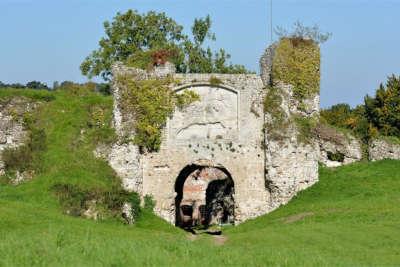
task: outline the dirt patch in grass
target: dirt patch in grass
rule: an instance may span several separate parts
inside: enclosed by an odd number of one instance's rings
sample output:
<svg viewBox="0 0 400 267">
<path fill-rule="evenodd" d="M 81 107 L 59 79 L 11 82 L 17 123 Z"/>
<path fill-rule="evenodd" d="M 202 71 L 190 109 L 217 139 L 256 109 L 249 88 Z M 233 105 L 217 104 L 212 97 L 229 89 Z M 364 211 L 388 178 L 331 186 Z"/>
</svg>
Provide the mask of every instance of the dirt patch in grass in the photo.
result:
<svg viewBox="0 0 400 267">
<path fill-rule="evenodd" d="M 198 239 L 198 236 L 194 234 L 191 234 L 191 233 L 187 235 L 187 239 L 190 241 L 194 241 Z"/>
<path fill-rule="evenodd" d="M 302 220 L 307 217 L 312 216 L 315 214 L 312 212 L 304 212 L 302 213 L 301 213 L 293 215 L 283 218 L 283 222 L 286 224 L 288 224 L 296 222 Z"/>
<path fill-rule="evenodd" d="M 228 237 L 223 235 L 215 235 L 214 238 L 214 244 L 218 246 L 221 246 L 225 244 L 228 239 Z"/>
</svg>

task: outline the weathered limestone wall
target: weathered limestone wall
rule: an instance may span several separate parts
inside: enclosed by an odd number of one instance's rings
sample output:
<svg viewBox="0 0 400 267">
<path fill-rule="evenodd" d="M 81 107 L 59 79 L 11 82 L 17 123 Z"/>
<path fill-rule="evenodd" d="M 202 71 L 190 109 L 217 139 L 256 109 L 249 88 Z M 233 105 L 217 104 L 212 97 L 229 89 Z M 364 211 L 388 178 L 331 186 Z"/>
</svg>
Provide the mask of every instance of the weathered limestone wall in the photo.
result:
<svg viewBox="0 0 400 267">
<path fill-rule="evenodd" d="M 10 99 L 0 100 L 0 176 L 5 174 L 5 169 L 4 163 L 1 159 L 1 155 L 2 151 L 8 148 L 14 148 L 24 144 L 27 137 L 28 133 L 24 128 L 23 123 L 23 115 L 27 112 L 32 112 L 36 108 L 38 104 L 31 101 L 23 97 L 15 97 Z"/>
<path fill-rule="evenodd" d="M 200 96 L 201 100 L 192 104 L 182 112 L 177 110 L 166 126 L 163 143 L 159 152 L 145 155 L 141 161 L 143 173 L 143 194 L 152 194 L 157 203 L 155 212 L 172 223 L 175 219 L 175 181 L 181 171 L 185 166 L 193 164 L 214 167 L 224 167 L 231 174 L 235 188 L 235 221 L 239 222 L 255 217 L 266 212 L 269 195 L 265 189 L 264 180 L 264 155 L 262 147 L 263 133 L 262 135 L 263 121 L 260 116 L 262 112 L 260 96 L 263 88 L 261 80 L 258 75 L 236 75 L 196 74 L 178 75 L 174 76 L 183 84 L 174 90 L 181 91 L 187 89 L 197 92 Z M 218 85 L 210 85 L 209 81 L 213 77 L 219 79 L 223 82 Z"/>
<path fill-rule="evenodd" d="M 316 137 L 320 148 L 319 161 L 328 167 L 336 167 L 356 162 L 362 160 L 362 152 L 361 141 L 351 135 L 347 133 L 343 133 L 327 125 L 322 125 L 322 124 L 317 127 L 316 132 Z M 335 154 L 340 153 L 343 157 L 343 161 L 335 161 L 330 159 L 328 155 L 330 153 Z"/>
<path fill-rule="evenodd" d="M 279 92 L 282 99 L 280 107 L 284 113 L 287 123 L 281 138 L 275 138 L 267 128 L 265 132 L 265 184 L 271 196 L 267 209 L 272 210 L 287 202 L 300 191 L 309 187 L 318 181 L 318 162 L 319 148 L 318 144 L 315 140 L 305 143 L 298 141 L 299 130 L 294 120 L 295 116 L 310 118 L 319 114 L 319 95 L 303 101 L 303 106 L 293 95 L 293 86 L 274 80 L 271 74 L 273 66 L 274 51 L 277 46 L 273 45 L 267 49 L 260 62 L 261 68 L 261 73 L 265 86 L 273 85 Z M 265 113 L 265 124 L 271 124 L 274 118 L 274 114 Z M 302 105 L 302 109 L 298 108 Z"/>
<path fill-rule="evenodd" d="M 392 159 L 399 160 L 400 158 L 400 145 L 398 144 L 392 143 L 389 141 L 380 139 L 376 139 L 372 141 L 371 142 L 369 146 L 369 157 L 371 161 L 375 161 L 385 159 Z"/>
</svg>

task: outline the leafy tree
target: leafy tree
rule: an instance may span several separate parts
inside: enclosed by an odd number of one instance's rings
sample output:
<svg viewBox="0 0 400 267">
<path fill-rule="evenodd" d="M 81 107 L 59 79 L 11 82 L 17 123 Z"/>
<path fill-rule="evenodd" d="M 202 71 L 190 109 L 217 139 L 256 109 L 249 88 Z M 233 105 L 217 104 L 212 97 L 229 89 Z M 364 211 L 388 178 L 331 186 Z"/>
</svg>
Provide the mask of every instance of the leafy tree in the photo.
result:
<svg viewBox="0 0 400 267">
<path fill-rule="evenodd" d="M 388 78 L 386 85 L 381 84 L 375 93 L 375 97 L 371 97 L 367 95 L 365 98 L 365 110 L 366 116 L 369 122 L 375 127 L 384 135 L 391 136 L 400 136 L 400 77 L 393 75 Z"/>
<path fill-rule="evenodd" d="M 109 83 L 99 83 L 97 84 L 96 85 L 96 91 L 102 94 L 106 95 L 110 95 L 111 93 L 111 88 Z"/>
<path fill-rule="evenodd" d="M 333 125 L 339 127 L 347 128 L 351 122 L 352 110 L 349 104 L 343 103 L 338 104 L 334 105 L 328 109 L 322 109 L 320 113 L 321 117 L 325 119 L 325 120 L 328 124 Z"/>
<path fill-rule="evenodd" d="M 189 72 L 193 73 L 206 72 L 239 73 L 247 72 L 243 66 L 228 64 L 225 62 L 231 57 L 222 49 L 214 54 L 209 47 L 205 49 L 203 46 L 206 40 L 215 40 L 215 35 L 210 31 L 211 27 L 211 20 L 209 16 L 203 19 L 195 19 L 194 24 L 192 28 L 193 40 L 183 33 L 183 27 L 170 18 L 164 13 L 159 13 L 152 11 L 144 14 L 140 14 L 136 11 L 130 10 L 125 13 L 117 13 L 112 22 L 105 21 L 104 25 L 106 36 L 100 40 L 99 44 L 100 48 L 87 57 L 80 66 L 82 73 L 90 78 L 94 76 L 100 75 L 106 80 L 111 79 L 111 67 L 114 62 L 118 61 L 127 62 L 133 66 L 143 68 L 151 67 L 164 61 L 169 60 L 175 64 L 178 72 L 184 73 Z"/>
<path fill-rule="evenodd" d="M 110 72 L 112 64 L 117 61 L 125 61 L 129 56 L 138 52 L 143 51 L 168 47 L 174 47 L 180 43 L 185 37 L 182 32 L 183 27 L 179 25 L 172 19 L 167 17 L 165 13 L 158 13 L 151 11 L 142 15 L 136 11 L 130 10 L 125 13 L 118 13 L 111 23 L 107 21 L 104 24 L 106 36 L 99 41 L 100 48 L 87 57 L 81 65 L 81 70 L 83 74 L 91 77 L 100 75 L 107 81 L 110 77 Z"/>
<path fill-rule="evenodd" d="M 0 81 L 0 88 L 18 88 L 22 89 L 26 87 L 26 86 L 20 83 L 16 83 L 10 84 L 4 83 Z"/>
<path fill-rule="evenodd" d="M 364 104 L 351 109 L 348 104 L 337 104 L 328 109 L 321 110 L 321 117 L 323 121 L 340 128 L 346 128 L 352 130 L 366 145 L 373 138 L 379 135 L 400 137 L 400 77 L 393 75 L 388 78 L 386 85 L 381 84 L 373 97 L 367 95 L 364 100 Z"/>
<path fill-rule="evenodd" d="M 26 84 L 26 87 L 32 89 L 49 89 L 47 85 L 44 83 L 42 83 L 38 81 L 31 81 Z"/>
</svg>

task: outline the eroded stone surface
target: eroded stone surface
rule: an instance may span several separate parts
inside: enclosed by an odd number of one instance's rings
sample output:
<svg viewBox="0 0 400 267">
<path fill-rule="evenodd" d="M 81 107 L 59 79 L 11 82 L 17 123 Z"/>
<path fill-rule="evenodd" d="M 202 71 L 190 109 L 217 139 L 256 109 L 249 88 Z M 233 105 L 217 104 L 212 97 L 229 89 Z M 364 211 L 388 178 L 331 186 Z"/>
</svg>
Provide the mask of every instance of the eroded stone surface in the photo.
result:
<svg viewBox="0 0 400 267">
<path fill-rule="evenodd" d="M 271 196 L 268 205 L 268 211 L 274 210 L 281 205 L 286 203 L 300 191 L 310 187 L 318 181 L 318 162 L 319 148 L 318 144 L 315 140 L 311 140 L 307 143 L 299 142 L 298 137 L 299 131 L 293 117 L 298 116 L 311 117 L 317 114 L 319 110 L 319 97 L 314 97 L 311 101 L 305 102 L 303 108 L 299 109 L 297 100 L 293 97 L 292 90 L 292 86 L 277 82 L 274 86 L 280 90 L 282 99 L 281 108 L 284 112 L 288 123 L 287 127 L 283 130 L 281 138 L 272 138 L 267 130 L 265 134 L 265 185 Z M 271 114 L 265 113 L 265 122 L 270 123 L 273 119 Z"/>
<path fill-rule="evenodd" d="M 332 127 L 325 125 L 320 124 L 316 130 L 317 140 L 319 144 L 320 148 L 319 162 L 323 163 L 328 167 L 336 167 L 348 164 L 362 160 L 362 154 L 361 141 L 356 138 L 350 134 L 340 132 Z M 343 160 L 332 160 L 328 154 L 337 154 L 339 153 L 343 156 Z"/>
<path fill-rule="evenodd" d="M 378 160 L 387 159 L 394 159 L 399 160 L 400 158 L 400 145 L 398 144 L 393 143 L 388 140 L 378 139 L 372 140 L 369 146 L 369 154 L 370 160 L 374 161 Z"/>
<path fill-rule="evenodd" d="M 25 129 L 23 123 L 23 118 L 25 113 L 32 112 L 38 105 L 38 103 L 24 97 L 14 97 L 12 98 L 0 100 L 0 176 L 5 174 L 5 165 L 1 158 L 2 151 L 9 148 L 14 148 L 24 144 L 27 137 L 28 133 Z M 29 179 L 33 176 L 30 172 L 22 173 L 18 172 L 16 178 L 13 182 L 15 184 L 21 183 L 24 179 Z"/>
</svg>

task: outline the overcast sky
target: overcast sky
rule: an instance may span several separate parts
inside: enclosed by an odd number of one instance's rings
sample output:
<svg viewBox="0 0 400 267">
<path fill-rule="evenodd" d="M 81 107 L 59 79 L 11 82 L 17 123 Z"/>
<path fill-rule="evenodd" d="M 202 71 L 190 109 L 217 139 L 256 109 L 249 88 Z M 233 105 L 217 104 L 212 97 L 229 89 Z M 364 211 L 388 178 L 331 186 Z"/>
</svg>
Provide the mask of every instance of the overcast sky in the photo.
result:
<svg viewBox="0 0 400 267">
<path fill-rule="evenodd" d="M 124 12 L 128 9 L 136 9 L 143 13 L 149 10 L 164 11 L 189 30 L 194 18 L 210 14 L 213 21 L 213 30 L 216 34 L 218 40 L 212 44 L 213 48 L 223 47 L 231 53 L 233 63 L 243 64 L 250 69 L 259 72 L 258 61 L 265 48 L 270 42 L 269 19 L 269 0 L 84 0 L 0 0 L 0 80 L 7 83 L 40 80 L 52 85 L 53 81 L 71 80 L 81 82 L 87 80 L 80 74 L 79 66 L 83 59 L 93 50 L 97 48 L 98 41 L 103 35 L 103 21 L 112 19 L 118 11 Z M 325 107 L 340 102 L 346 102 L 355 105 L 361 103 L 365 94 L 372 94 L 379 84 L 390 74 L 400 75 L 400 31 L 399 26 L 400 0 L 273 0 L 273 21 L 275 26 L 290 27 L 297 19 L 307 25 L 318 24 L 322 30 L 333 33 L 332 38 L 322 46 L 322 80 L 321 105 Z"/>
</svg>

